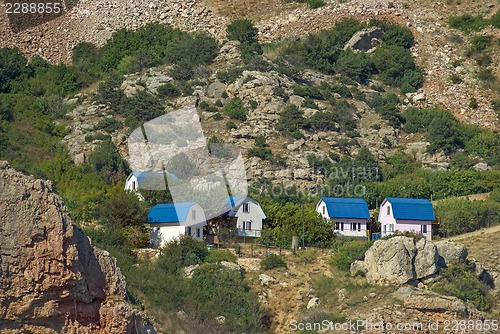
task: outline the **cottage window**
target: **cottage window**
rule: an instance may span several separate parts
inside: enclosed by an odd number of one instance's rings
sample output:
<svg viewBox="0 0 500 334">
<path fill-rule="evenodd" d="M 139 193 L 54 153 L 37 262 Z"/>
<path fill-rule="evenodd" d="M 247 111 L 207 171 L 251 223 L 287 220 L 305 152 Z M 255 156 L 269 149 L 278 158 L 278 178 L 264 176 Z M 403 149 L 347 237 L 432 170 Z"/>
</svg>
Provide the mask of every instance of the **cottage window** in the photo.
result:
<svg viewBox="0 0 500 334">
<path fill-rule="evenodd" d="M 188 227 L 187 230 L 187 234 L 190 235 L 191 235 L 192 231 L 191 227 Z"/>
<path fill-rule="evenodd" d="M 344 231 L 344 224 L 342 221 L 341 226 L 341 231 Z"/>
<path fill-rule="evenodd" d="M 351 230 L 354 231 L 356 230 L 356 223 L 352 223 L 351 226 Z"/>
<path fill-rule="evenodd" d="M 361 231 L 361 223 L 358 223 L 358 231 Z"/>
<path fill-rule="evenodd" d="M 132 183 L 132 190 L 136 190 L 136 183 L 134 180 Z"/>
<path fill-rule="evenodd" d="M 394 232 L 394 224 L 390 224 L 389 226 L 390 228 L 390 232 Z"/>
<path fill-rule="evenodd" d="M 194 209 L 192 212 L 192 219 L 195 220 L 196 218 L 196 212 Z"/>
<path fill-rule="evenodd" d="M 200 230 L 198 227 L 197 230 L 196 234 L 197 238 L 200 238 Z"/>
<path fill-rule="evenodd" d="M 325 206 L 322 207 L 323 215 L 325 215 Z"/>
<path fill-rule="evenodd" d="M 335 225 L 335 230 L 339 230 L 340 223 L 338 222 L 336 222 Z"/>
<path fill-rule="evenodd" d="M 249 203 L 244 203 L 243 206 L 243 212 L 245 213 L 249 213 Z"/>
<path fill-rule="evenodd" d="M 387 225 L 383 225 L 383 233 L 385 234 L 387 231 Z"/>
<path fill-rule="evenodd" d="M 390 215 L 390 206 L 387 206 L 387 215 Z"/>
<path fill-rule="evenodd" d="M 427 225 L 422 225 L 422 233 L 425 233 L 423 234 L 427 233 Z"/>
</svg>

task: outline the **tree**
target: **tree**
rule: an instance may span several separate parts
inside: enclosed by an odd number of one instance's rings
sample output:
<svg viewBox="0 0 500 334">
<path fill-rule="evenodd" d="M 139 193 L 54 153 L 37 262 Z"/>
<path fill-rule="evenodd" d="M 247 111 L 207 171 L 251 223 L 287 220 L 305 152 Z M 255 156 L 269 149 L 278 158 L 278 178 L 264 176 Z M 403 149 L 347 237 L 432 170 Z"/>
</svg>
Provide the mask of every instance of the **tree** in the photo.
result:
<svg viewBox="0 0 500 334">
<path fill-rule="evenodd" d="M 249 63 L 256 55 L 260 55 L 263 52 L 257 37 L 258 31 L 253 25 L 251 21 L 247 20 L 236 20 L 231 23 L 227 26 L 228 40 L 236 40 L 240 42 L 240 49 L 242 54 L 242 58 L 244 62 Z"/>
<path fill-rule="evenodd" d="M 336 70 L 352 79 L 362 83 L 365 83 L 374 70 L 373 64 L 370 58 L 364 53 L 355 53 L 349 49 L 348 50 L 342 51 L 334 67 Z"/>
<path fill-rule="evenodd" d="M 303 138 L 304 136 L 299 130 L 305 128 L 308 124 L 307 120 L 302 116 L 304 115 L 303 111 L 299 110 L 295 105 L 289 105 L 281 112 L 277 127 L 277 130 L 281 132 L 289 135 L 296 139 Z"/>
<path fill-rule="evenodd" d="M 0 48 L 0 93 L 9 93 L 11 88 L 11 82 L 20 76 L 26 71 L 27 59 L 21 54 L 17 48 Z"/>
<path fill-rule="evenodd" d="M 426 139 L 430 141 L 430 144 L 428 148 L 429 152 L 435 152 L 439 150 L 442 150 L 447 153 L 455 151 L 457 148 L 463 146 L 459 138 L 459 129 L 456 121 L 449 118 L 434 118 L 430 123 L 426 135 Z"/>
<path fill-rule="evenodd" d="M 109 139 L 102 141 L 94 150 L 89 157 L 89 162 L 93 167 L 101 176 L 104 181 L 109 184 L 115 184 L 129 175 L 130 171 L 128 164 L 121 156 L 113 142 Z"/>
</svg>

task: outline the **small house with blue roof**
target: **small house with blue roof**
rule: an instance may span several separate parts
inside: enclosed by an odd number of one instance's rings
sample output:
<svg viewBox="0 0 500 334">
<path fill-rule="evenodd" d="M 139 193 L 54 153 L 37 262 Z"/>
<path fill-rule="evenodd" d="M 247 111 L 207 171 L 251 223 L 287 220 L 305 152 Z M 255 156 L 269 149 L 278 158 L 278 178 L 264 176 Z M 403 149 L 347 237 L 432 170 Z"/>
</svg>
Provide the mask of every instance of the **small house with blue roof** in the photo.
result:
<svg viewBox="0 0 500 334">
<path fill-rule="evenodd" d="M 235 235 L 242 237 L 260 237 L 263 226 L 263 222 L 266 216 L 258 201 L 246 195 L 237 196 L 226 198 L 226 203 L 230 209 L 227 213 L 228 217 L 236 220 L 236 228 Z"/>
<path fill-rule="evenodd" d="M 316 205 L 316 210 L 323 218 L 331 221 L 335 224 L 333 228 L 335 233 L 345 236 L 362 237 L 369 237 L 369 225 L 368 220 L 370 216 L 367 203 L 361 198 L 348 198 L 322 197 Z"/>
<path fill-rule="evenodd" d="M 203 208 L 197 203 L 169 203 L 167 204 L 157 204 L 151 208 L 148 215 L 148 219 L 150 227 L 150 239 L 152 247 L 161 247 L 182 235 L 189 235 L 195 239 L 202 240 L 204 233 L 204 227 L 207 225 L 206 218 Z"/>
<path fill-rule="evenodd" d="M 420 233 L 430 241 L 432 238 L 432 225 L 435 220 L 434 210 L 432 204 L 428 199 L 412 198 L 400 198 L 386 197 L 380 207 L 378 219 L 381 225 L 382 237 L 390 235 L 396 232 L 409 232 Z"/>
</svg>

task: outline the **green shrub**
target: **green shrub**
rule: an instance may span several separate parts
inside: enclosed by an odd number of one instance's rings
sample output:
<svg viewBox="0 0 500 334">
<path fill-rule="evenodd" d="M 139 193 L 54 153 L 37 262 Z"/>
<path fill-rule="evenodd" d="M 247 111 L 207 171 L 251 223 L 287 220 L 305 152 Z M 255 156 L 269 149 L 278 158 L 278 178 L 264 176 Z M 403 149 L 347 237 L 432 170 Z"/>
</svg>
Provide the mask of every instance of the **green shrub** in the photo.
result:
<svg viewBox="0 0 500 334">
<path fill-rule="evenodd" d="M 453 16 L 448 19 L 448 23 L 450 27 L 466 32 L 480 31 L 488 25 L 488 21 L 480 16 L 473 16 L 469 14 L 465 14 L 460 16 Z"/>
<path fill-rule="evenodd" d="M 261 270 L 267 270 L 275 268 L 287 268 L 286 262 L 282 259 L 282 257 L 276 254 L 270 254 L 270 255 L 264 258 L 261 262 Z"/>
<path fill-rule="evenodd" d="M 230 23 L 227 27 L 228 40 L 236 40 L 240 42 L 240 47 L 242 58 L 245 63 L 249 63 L 256 55 L 261 55 L 263 51 L 260 45 L 257 36 L 259 31 L 253 25 L 251 21 L 247 20 L 237 20 Z"/>
<path fill-rule="evenodd" d="M 363 260 L 365 253 L 371 246 L 373 242 L 369 242 L 357 240 L 338 238 L 339 240 L 338 244 L 334 248 L 334 253 L 331 260 L 331 265 L 332 265 L 342 271 L 349 272 L 351 263 L 357 260 Z"/>
<path fill-rule="evenodd" d="M 224 112 L 232 119 L 244 121 L 247 119 L 247 115 L 246 117 L 247 112 L 243 102 L 240 98 L 236 97 L 234 97 L 234 98 L 227 102 L 225 106 L 224 107 Z"/>
<path fill-rule="evenodd" d="M 182 268 L 188 266 L 202 263 L 208 255 L 208 251 L 204 242 L 196 240 L 189 236 L 181 236 L 181 237 L 170 242 L 163 248 L 158 259 L 158 264 L 161 269 L 168 273 L 177 275 L 181 273 Z"/>
<path fill-rule="evenodd" d="M 217 79 L 226 84 L 232 83 L 238 79 L 242 74 L 243 72 L 243 68 L 239 67 L 233 67 L 235 68 L 231 68 L 226 71 L 218 71 L 216 74 Z"/>
<path fill-rule="evenodd" d="M 499 9 L 490 19 L 490 24 L 497 28 L 500 28 L 500 11 Z"/>
<path fill-rule="evenodd" d="M 324 6 L 325 4 L 324 0 L 294 0 L 295 2 L 304 3 L 308 5 L 311 9 L 314 9 L 319 8 Z"/>
<path fill-rule="evenodd" d="M 204 261 L 208 263 L 219 263 L 223 261 L 237 263 L 237 257 L 231 251 L 227 250 L 222 250 L 216 249 L 208 252 L 208 254 L 205 259 Z"/>
<path fill-rule="evenodd" d="M 237 125 L 232 121 L 228 121 L 226 124 L 226 129 L 230 130 L 232 129 L 236 129 L 237 127 Z"/>
<path fill-rule="evenodd" d="M 210 104 L 206 101 L 202 101 L 199 103 L 199 107 L 204 110 L 208 112 L 219 112 L 219 109 L 216 107 Z"/>
<path fill-rule="evenodd" d="M 204 264 L 194 271 L 190 284 L 191 288 L 190 300 L 193 305 L 187 310 L 192 312 L 203 324 L 212 322 L 214 318 L 223 315 L 226 319 L 226 325 L 230 332 L 235 333 L 260 333 L 265 331 L 268 315 L 266 310 L 260 307 L 257 296 L 249 287 L 238 270 L 229 269 L 217 264 Z"/>
<path fill-rule="evenodd" d="M 223 118 L 222 114 L 219 112 L 218 112 L 214 114 L 213 119 L 216 120 L 222 120 Z"/>
<path fill-rule="evenodd" d="M 365 83 L 369 77 L 374 71 L 374 66 L 372 61 L 368 55 L 364 53 L 356 53 L 349 49 L 341 52 L 334 67 L 338 72 L 343 74 L 348 77 L 358 82 Z"/>
<path fill-rule="evenodd" d="M 398 106 L 399 100 L 396 94 L 392 93 L 388 93 L 385 95 L 378 95 L 367 101 L 367 104 L 383 117 L 384 119 L 388 120 L 391 125 L 396 127 L 401 125 L 404 119 L 399 110 Z"/>
<path fill-rule="evenodd" d="M 103 140 L 100 144 L 99 143 L 89 157 L 89 163 L 99 174 L 104 181 L 109 184 L 115 184 L 121 180 L 125 179 L 129 175 L 130 171 L 128 164 L 121 156 L 113 142 L 110 140 Z"/>
<path fill-rule="evenodd" d="M 323 99 L 323 96 L 319 89 L 314 86 L 304 85 L 298 85 L 296 84 L 292 86 L 294 96 L 295 95 L 297 95 L 303 97 L 308 97 L 314 99 Z"/>
<path fill-rule="evenodd" d="M 101 120 L 95 125 L 94 126 L 93 130 L 103 130 L 108 133 L 111 133 L 115 131 L 121 129 L 122 125 L 119 121 L 114 118 L 105 118 Z"/>
<path fill-rule="evenodd" d="M 414 44 L 414 38 L 412 33 L 410 29 L 406 27 L 400 26 L 396 24 L 390 24 L 384 29 L 384 33 L 381 38 L 384 43 L 390 45 L 394 45 L 402 47 L 408 49 Z"/>
<path fill-rule="evenodd" d="M 490 309 L 492 305 L 492 303 L 487 294 L 487 290 L 481 282 L 474 272 L 474 264 L 468 262 L 466 263 L 456 263 L 449 266 L 440 273 L 441 277 L 441 280 L 431 286 L 431 290 L 446 295 L 454 296 L 465 302 L 470 302 L 476 306 L 481 311 L 486 311 Z"/>
<path fill-rule="evenodd" d="M 178 97 L 182 94 L 180 90 L 177 86 L 172 83 L 167 83 L 162 85 L 157 88 L 157 92 L 160 97 L 169 98 L 174 97 Z"/>
<path fill-rule="evenodd" d="M 296 139 L 304 137 L 300 130 L 308 126 L 308 121 L 303 117 L 303 112 L 293 105 L 289 105 L 281 112 L 277 127 L 277 130 L 292 137 Z"/>
</svg>

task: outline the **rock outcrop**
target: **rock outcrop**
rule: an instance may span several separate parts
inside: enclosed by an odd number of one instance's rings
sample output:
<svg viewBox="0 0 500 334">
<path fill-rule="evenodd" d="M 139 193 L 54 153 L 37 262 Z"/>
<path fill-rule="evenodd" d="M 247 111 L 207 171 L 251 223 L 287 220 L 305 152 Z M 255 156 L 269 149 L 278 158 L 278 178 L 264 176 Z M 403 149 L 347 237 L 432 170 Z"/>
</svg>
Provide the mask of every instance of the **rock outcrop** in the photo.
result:
<svg viewBox="0 0 500 334">
<path fill-rule="evenodd" d="M 402 301 L 405 308 L 418 310 L 424 312 L 436 312 L 440 313 L 447 312 L 455 313 L 462 316 L 480 313 L 473 305 L 466 305 L 458 298 L 450 296 L 444 296 L 431 291 L 423 291 L 409 287 L 402 287 L 392 294 L 394 297 Z"/>
<path fill-rule="evenodd" d="M 125 279 L 115 261 L 107 252 L 95 248 L 90 241 L 78 228 L 74 227 L 62 200 L 55 191 L 50 181 L 38 180 L 20 173 L 9 167 L 8 162 L 0 162 L 0 320 L 0 333 L 155 333 L 154 328 L 127 300 Z"/>
<path fill-rule="evenodd" d="M 365 274 L 369 283 L 382 284 L 394 284 L 398 285 L 408 283 L 412 283 L 434 277 L 438 273 L 440 269 L 444 268 L 453 261 L 465 260 L 467 256 L 467 252 L 464 246 L 449 242 L 434 243 L 425 239 L 420 239 L 417 243 L 411 238 L 402 236 L 398 236 L 387 240 L 379 240 L 366 252 L 364 261 L 355 261 L 351 266 L 351 275 L 358 275 L 360 272 Z"/>
</svg>

